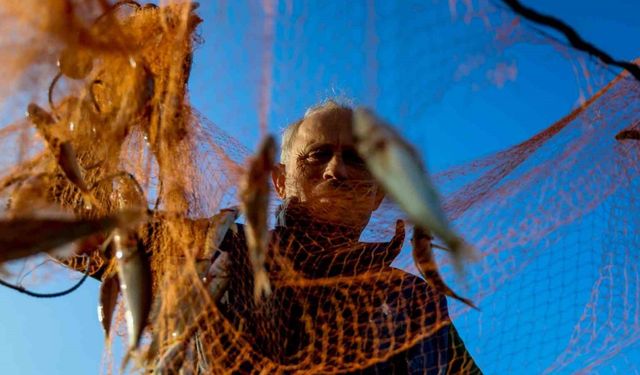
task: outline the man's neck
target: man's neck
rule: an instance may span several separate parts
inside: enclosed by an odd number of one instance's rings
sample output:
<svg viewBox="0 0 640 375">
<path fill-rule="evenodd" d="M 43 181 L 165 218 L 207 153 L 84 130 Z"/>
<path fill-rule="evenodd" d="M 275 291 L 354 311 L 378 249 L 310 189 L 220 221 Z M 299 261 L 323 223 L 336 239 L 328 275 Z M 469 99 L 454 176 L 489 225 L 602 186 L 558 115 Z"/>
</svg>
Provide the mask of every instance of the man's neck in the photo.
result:
<svg viewBox="0 0 640 375">
<path fill-rule="evenodd" d="M 300 234 L 317 244 L 323 246 L 340 246 L 358 242 L 362 229 L 349 226 L 320 220 L 314 217 L 305 206 L 295 199 L 284 201 L 277 211 L 277 226 L 286 228 L 286 230 Z"/>
<path fill-rule="evenodd" d="M 276 230 L 279 253 L 292 260 L 295 268 L 311 278 L 361 274 L 389 266 L 400 251 L 404 238 L 404 226 L 401 220 L 396 223 L 396 233 L 390 242 L 382 243 L 359 243 L 361 229 L 318 221 L 302 205 L 285 201 L 277 213 L 277 225 Z"/>
</svg>

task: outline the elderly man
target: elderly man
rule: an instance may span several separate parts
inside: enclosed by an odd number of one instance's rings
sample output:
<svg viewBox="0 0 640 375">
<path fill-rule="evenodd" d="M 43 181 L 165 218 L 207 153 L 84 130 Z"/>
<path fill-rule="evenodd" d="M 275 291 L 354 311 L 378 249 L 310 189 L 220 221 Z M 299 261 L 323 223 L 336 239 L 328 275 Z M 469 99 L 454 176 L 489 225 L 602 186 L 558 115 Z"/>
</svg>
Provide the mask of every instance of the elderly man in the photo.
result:
<svg viewBox="0 0 640 375">
<path fill-rule="evenodd" d="M 397 221 L 395 236 L 387 243 L 360 243 L 360 237 L 372 214 L 382 202 L 384 195 L 355 149 L 351 126 L 353 112 L 351 108 L 330 101 L 307 111 L 304 117 L 287 128 L 283 136 L 281 162 L 274 170 L 272 177 L 276 192 L 283 202 L 278 209 L 276 227 L 271 233 L 266 265 L 272 286 L 272 294 L 259 300 L 254 297 L 253 273 L 242 224 L 237 231 L 228 231 L 213 259 L 207 254 L 203 259 L 204 263 L 226 268 L 228 286 L 223 296 L 211 289 L 222 316 L 208 316 L 189 342 L 192 347 L 184 358 L 185 366 L 203 373 L 212 373 L 215 360 L 217 368 L 235 367 L 241 374 L 276 366 L 279 373 L 408 374 L 481 374 L 449 319 L 446 298 L 420 278 L 390 266 L 404 243 L 404 223 Z M 205 252 L 216 250 L 204 245 L 210 219 L 174 219 L 173 225 L 183 229 L 183 237 Z M 174 325 L 179 331 L 192 323 L 184 311 L 197 311 L 188 293 L 177 308 L 183 313 Z M 171 229 L 156 220 L 143 229 L 149 233 Z M 155 340 L 149 357 L 160 358 Z M 71 262 L 70 267 L 82 271 L 85 267 Z M 93 276 L 99 279 L 105 269 L 104 265 Z M 218 277 L 216 282 L 209 280 L 208 285 L 224 285 Z"/>
<path fill-rule="evenodd" d="M 400 250 L 404 239 L 404 225 L 400 220 L 396 226 L 396 234 L 389 243 L 359 243 L 360 235 L 385 196 L 376 184 L 356 150 L 351 130 L 352 109 L 331 101 L 307 111 L 303 118 L 287 128 L 283 136 L 281 162 L 272 174 L 275 190 L 284 203 L 278 210 L 276 227 L 272 234 L 267 267 L 274 286 L 271 296 L 261 301 L 254 301 L 253 282 L 242 229 L 227 236 L 220 247 L 227 252 L 232 276 L 221 309 L 230 321 L 243 331 L 257 351 L 293 370 L 305 369 L 311 373 L 324 372 L 370 374 L 481 374 L 448 317 L 446 298 L 433 290 L 420 278 L 389 266 Z"/>
</svg>

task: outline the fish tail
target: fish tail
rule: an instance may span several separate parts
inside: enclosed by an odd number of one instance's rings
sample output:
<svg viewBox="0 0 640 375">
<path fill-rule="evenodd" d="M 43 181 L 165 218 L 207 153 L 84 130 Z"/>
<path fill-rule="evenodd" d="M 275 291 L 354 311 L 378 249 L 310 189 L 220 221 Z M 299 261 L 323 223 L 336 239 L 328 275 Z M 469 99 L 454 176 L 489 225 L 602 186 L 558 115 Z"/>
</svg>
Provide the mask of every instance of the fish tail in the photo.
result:
<svg viewBox="0 0 640 375">
<path fill-rule="evenodd" d="M 255 272 L 254 283 L 254 297 L 256 301 L 260 300 L 263 296 L 268 298 L 271 294 L 271 287 L 269 279 L 267 274 L 265 270 L 262 268 Z"/>
<path fill-rule="evenodd" d="M 450 244 L 453 257 L 453 262 L 455 271 L 458 276 L 462 276 L 464 273 L 464 261 L 478 261 L 479 256 L 476 250 L 466 242 L 458 238 L 456 241 Z M 447 287 L 446 295 L 456 299 L 474 309 L 480 312 L 480 310 L 470 299 L 462 297 L 449 288 Z"/>
<path fill-rule="evenodd" d="M 448 241 L 447 245 L 448 245 L 453 257 L 454 267 L 458 275 L 462 275 L 464 268 L 464 261 L 475 261 L 479 260 L 479 255 L 475 249 L 470 245 L 463 240 L 459 238 L 455 238 L 454 240 Z"/>
<path fill-rule="evenodd" d="M 136 366 L 140 367 L 140 357 L 136 356 L 135 347 L 132 347 L 127 350 L 127 352 L 124 357 L 120 367 L 120 372 L 121 374 L 125 374 L 125 370 L 126 370 L 132 358 L 137 363 L 133 365 Z"/>
<path fill-rule="evenodd" d="M 111 336 L 108 334 L 110 333 L 105 333 L 104 343 L 104 347 L 107 352 L 110 353 L 111 351 L 111 347 L 112 343 Z"/>
<path fill-rule="evenodd" d="M 454 292 L 450 289 L 448 289 L 446 294 L 451 297 L 461 302 L 478 311 L 480 311 L 480 309 L 474 304 L 472 300 L 461 296 Z"/>
</svg>

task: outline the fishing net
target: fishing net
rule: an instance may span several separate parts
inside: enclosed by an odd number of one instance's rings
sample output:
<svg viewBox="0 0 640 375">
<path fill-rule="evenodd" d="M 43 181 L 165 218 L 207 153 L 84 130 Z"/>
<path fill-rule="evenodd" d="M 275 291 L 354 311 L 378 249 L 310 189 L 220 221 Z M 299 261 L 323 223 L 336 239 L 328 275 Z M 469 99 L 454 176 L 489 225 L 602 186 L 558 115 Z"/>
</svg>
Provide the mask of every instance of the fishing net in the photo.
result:
<svg viewBox="0 0 640 375">
<path fill-rule="evenodd" d="M 83 218 L 100 217 L 126 208 L 149 210 L 148 220 L 129 235 L 138 240 L 150 265 L 152 296 L 149 320 L 134 361 L 139 371 L 162 367 L 170 373 L 325 373 L 362 371 L 376 367 L 380 373 L 407 372 L 398 365 L 409 351 L 424 370 L 472 373 L 476 365 L 487 373 L 604 373 L 613 365 L 637 372 L 640 280 L 637 267 L 640 240 L 638 140 L 632 135 L 640 130 L 639 83 L 624 73 L 607 83 L 608 69 L 581 59 L 555 41 L 528 30 L 507 10 L 485 1 L 383 2 L 370 1 L 339 4 L 265 0 L 240 9 L 224 3 L 203 5 L 204 11 L 187 2 L 143 6 L 129 2 L 48 0 L 2 3 L 2 77 L 8 77 L 0 90 L 1 109 L 7 124 L 0 131 L 2 174 L 0 182 L 5 217 L 30 217 L 53 207 Z M 464 278 L 456 278 L 450 253 L 435 250 L 439 269 L 447 283 L 481 308 L 478 312 L 424 284 L 411 256 L 411 224 L 397 204 L 385 198 L 359 239 L 324 221 L 307 220 L 309 213 L 271 194 L 269 250 L 265 259 L 272 291 L 268 297 L 257 299 L 244 225 L 224 225 L 238 199 L 253 144 L 268 132 L 298 119 L 306 106 L 327 97 L 347 97 L 387 115 L 411 141 L 420 144 L 428 134 L 420 125 L 426 111 L 453 89 L 481 95 L 482 91 L 517 79 L 518 69 L 511 55 L 524 42 L 551 46 L 588 74 L 576 74 L 582 97 L 575 111 L 518 145 L 438 172 L 433 177 L 454 227 L 479 253 L 479 261 L 465 265 Z M 113 273 L 114 251 L 100 249 L 108 232 L 74 244 L 75 256 L 53 258 L 65 266 L 105 281 Z M 52 115 L 49 140 L 22 113 L 33 102 Z M 109 337 L 127 336 L 123 297 Z M 72 146 L 76 159 L 63 159 L 49 141 L 53 137 Z M 197 50 L 204 40 L 217 48 L 205 65 L 199 65 Z M 77 160 L 86 187 L 70 180 L 68 160 Z M 359 203 L 335 201 L 332 213 L 358 212 Z M 6 264 L 7 271 L 25 277 L 24 259 Z M 228 255 L 228 269 L 211 274 L 222 251 Z M 214 124 L 195 108 L 205 108 L 212 119 L 231 119 L 229 124 Z M 46 283 L 47 275 L 61 270 L 48 268 L 32 284 Z M 256 108 L 238 107 L 249 96 Z M 221 279 L 229 281 L 224 293 L 219 292 Z"/>
</svg>

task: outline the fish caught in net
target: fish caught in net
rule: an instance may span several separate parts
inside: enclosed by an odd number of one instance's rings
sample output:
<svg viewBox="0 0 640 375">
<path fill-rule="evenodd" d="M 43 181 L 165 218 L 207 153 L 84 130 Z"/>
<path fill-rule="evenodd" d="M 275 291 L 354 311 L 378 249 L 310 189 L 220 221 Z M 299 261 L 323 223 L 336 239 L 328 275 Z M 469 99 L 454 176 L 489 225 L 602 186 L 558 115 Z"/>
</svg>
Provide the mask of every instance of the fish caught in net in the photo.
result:
<svg viewBox="0 0 640 375">
<path fill-rule="evenodd" d="M 144 373 L 170 374 L 267 373 L 514 373 L 527 366 L 544 373 L 598 371 L 612 359 L 638 354 L 640 207 L 637 192 L 640 187 L 640 84 L 625 72 L 603 85 L 570 114 L 520 144 L 433 174 L 430 178 L 416 149 L 389 127 L 358 116 L 374 115 L 331 100 L 298 117 L 283 135 L 281 163 L 274 160 L 278 143 L 268 134 L 271 113 L 296 102 L 296 94 L 334 83 L 326 74 L 338 61 L 328 61 L 323 71 L 308 71 L 299 54 L 322 43 L 300 30 L 323 29 L 317 20 L 329 14 L 337 25 L 363 25 L 364 35 L 339 35 L 335 27 L 323 37 L 345 47 L 365 45 L 365 52 L 350 70 L 364 70 L 365 84 L 357 96 L 386 113 L 396 109 L 402 122 L 420 118 L 422 111 L 460 81 L 475 90 L 516 79 L 515 68 L 501 60 L 503 51 L 523 40 L 543 43 L 543 39 L 523 30 L 517 17 L 484 1 L 455 2 L 406 2 L 401 5 L 371 1 L 356 6 L 348 16 L 335 7 L 316 8 L 305 2 L 265 0 L 256 5 L 241 39 L 242 53 L 258 61 L 255 76 L 243 78 L 256 103 L 255 128 L 225 131 L 194 108 L 191 75 L 196 50 L 203 42 L 198 3 L 162 1 L 160 5 L 123 1 L 2 1 L 0 52 L 7 57 L 0 70 L 8 79 L 0 90 L 1 113 L 16 120 L 0 128 L 0 184 L 5 232 L 0 242 L 23 247 L 22 252 L 0 253 L 0 278 L 9 279 L 18 259 L 44 251 L 57 263 L 101 281 L 99 315 L 109 348 L 115 337 L 124 337 L 124 357 L 109 360 Z M 357 176 L 351 186 L 337 177 L 307 194 L 322 194 L 319 205 L 293 194 L 286 166 L 303 158 L 289 153 L 311 120 L 354 143 L 339 154 Z M 76 228 L 64 237 L 41 231 L 42 241 L 13 238 L 22 233 L 37 234 L 33 223 L 47 227 L 42 214 Z M 211 69 L 222 86 L 226 82 L 224 53 L 237 53 L 234 45 L 214 56 Z M 223 39 L 237 27 L 214 11 L 211 20 L 221 30 L 207 42 Z M 332 156 L 320 148 L 305 155 L 309 175 Z M 255 154 L 238 140 L 242 130 L 265 139 Z M 392 36 L 409 44 L 390 55 L 375 53 Z M 404 88 L 403 94 L 380 100 L 388 80 Z M 278 76 L 294 70 L 311 78 L 298 83 Z M 410 7 L 417 17 L 409 21 L 399 18 L 398 7 Z M 219 100 L 221 111 L 234 111 L 231 94 Z M 424 28 L 441 30 L 442 35 L 420 40 Z M 445 51 L 428 60 L 415 59 L 430 49 Z M 72 246 L 71 255 L 49 251 L 61 245 Z M 288 52 L 274 55 L 276 42 Z M 291 93 L 272 99 L 275 90 Z"/>
</svg>

